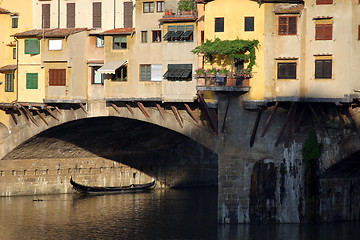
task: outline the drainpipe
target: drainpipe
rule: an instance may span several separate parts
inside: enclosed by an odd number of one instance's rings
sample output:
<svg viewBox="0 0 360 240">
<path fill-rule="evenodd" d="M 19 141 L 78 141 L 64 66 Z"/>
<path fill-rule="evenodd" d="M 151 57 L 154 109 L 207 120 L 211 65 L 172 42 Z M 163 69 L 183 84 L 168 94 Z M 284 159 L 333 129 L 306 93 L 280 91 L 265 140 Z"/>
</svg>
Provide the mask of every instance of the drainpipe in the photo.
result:
<svg viewBox="0 0 360 240">
<path fill-rule="evenodd" d="M 116 27 L 116 0 L 114 0 L 114 30 Z"/>
<path fill-rule="evenodd" d="M 14 101 L 18 101 L 18 97 L 19 81 L 18 77 L 19 75 L 19 48 L 18 50 L 19 46 L 18 38 L 14 37 L 16 42 L 16 67 L 17 65 L 16 74 L 16 100 Z"/>
<path fill-rule="evenodd" d="M 60 0 L 58 0 L 58 28 L 60 28 Z"/>
</svg>

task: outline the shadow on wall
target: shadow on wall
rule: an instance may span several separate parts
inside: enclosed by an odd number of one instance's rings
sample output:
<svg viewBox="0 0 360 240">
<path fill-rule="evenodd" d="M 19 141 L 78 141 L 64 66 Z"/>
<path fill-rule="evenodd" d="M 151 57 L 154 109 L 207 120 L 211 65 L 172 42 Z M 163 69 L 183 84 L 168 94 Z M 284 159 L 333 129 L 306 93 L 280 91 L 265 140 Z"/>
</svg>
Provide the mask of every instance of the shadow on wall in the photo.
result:
<svg viewBox="0 0 360 240">
<path fill-rule="evenodd" d="M 20 145 L 4 157 L 3 160 L 16 159 L 46 159 L 67 158 L 71 159 L 82 158 L 91 158 L 100 157 L 112 160 L 127 165 L 155 178 L 164 185 L 169 187 L 211 185 L 217 185 L 217 155 L 202 145 L 176 132 L 151 124 L 135 120 L 113 117 L 100 117 L 79 120 L 66 123 L 47 130 L 33 137 Z"/>
</svg>

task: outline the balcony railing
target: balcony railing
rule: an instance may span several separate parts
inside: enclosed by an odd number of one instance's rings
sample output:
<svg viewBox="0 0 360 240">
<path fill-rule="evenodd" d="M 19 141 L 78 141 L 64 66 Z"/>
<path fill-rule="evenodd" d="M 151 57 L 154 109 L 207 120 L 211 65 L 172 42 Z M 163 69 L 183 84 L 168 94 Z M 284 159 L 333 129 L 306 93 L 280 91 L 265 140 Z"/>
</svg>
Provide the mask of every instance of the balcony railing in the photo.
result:
<svg viewBox="0 0 360 240">
<path fill-rule="evenodd" d="M 195 77 L 197 80 L 197 90 L 221 91 L 235 91 L 248 92 L 250 89 L 250 85 L 249 87 L 250 79 L 248 78 L 234 77 L 224 76 L 226 77 L 218 76 L 200 76 L 196 75 Z"/>
</svg>

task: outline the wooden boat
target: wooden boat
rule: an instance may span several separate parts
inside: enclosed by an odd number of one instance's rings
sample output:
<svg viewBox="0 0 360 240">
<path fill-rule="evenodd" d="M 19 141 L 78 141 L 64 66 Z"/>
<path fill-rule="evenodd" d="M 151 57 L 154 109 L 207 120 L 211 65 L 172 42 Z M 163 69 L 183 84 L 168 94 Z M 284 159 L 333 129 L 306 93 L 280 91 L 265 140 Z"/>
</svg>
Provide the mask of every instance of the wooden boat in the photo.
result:
<svg viewBox="0 0 360 240">
<path fill-rule="evenodd" d="M 79 192 L 89 194 L 115 194 L 129 192 L 141 192 L 150 190 L 154 188 L 155 186 L 155 179 L 153 182 L 144 184 L 132 184 L 128 186 L 112 187 L 94 187 L 82 185 L 73 181 L 71 176 L 70 182 L 73 186 L 73 188 Z"/>
</svg>

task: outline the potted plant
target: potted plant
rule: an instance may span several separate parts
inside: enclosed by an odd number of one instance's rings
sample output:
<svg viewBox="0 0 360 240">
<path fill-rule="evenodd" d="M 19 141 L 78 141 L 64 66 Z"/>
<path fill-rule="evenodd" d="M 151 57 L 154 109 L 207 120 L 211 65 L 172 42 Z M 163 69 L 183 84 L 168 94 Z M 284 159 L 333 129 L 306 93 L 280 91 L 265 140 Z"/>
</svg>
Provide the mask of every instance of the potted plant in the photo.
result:
<svg viewBox="0 0 360 240">
<path fill-rule="evenodd" d="M 183 15 L 193 15 L 193 13 L 196 9 L 196 7 L 195 0 L 180 0 L 178 3 L 178 9 L 181 13 Z"/>
<path fill-rule="evenodd" d="M 233 72 L 229 72 L 227 75 L 226 84 L 226 86 L 236 86 L 236 81 L 235 74 Z"/>
<path fill-rule="evenodd" d="M 228 75 L 229 71 L 229 70 L 225 68 L 221 68 L 216 71 L 218 72 L 220 77 L 226 77 Z"/>
<path fill-rule="evenodd" d="M 240 70 L 239 69 L 236 73 L 236 76 L 239 81 L 237 81 L 237 85 L 248 86 L 249 86 L 249 80 L 252 76 L 252 73 L 250 69 L 248 68 L 244 68 Z"/>
<path fill-rule="evenodd" d="M 197 77 L 205 77 L 206 73 L 204 68 L 199 68 L 195 70 Z"/>
<path fill-rule="evenodd" d="M 217 68 L 213 67 L 212 68 L 207 70 L 207 76 L 210 77 L 215 77 L 217 73 L 218 69 L 217 71 Z"/>
</svg>

